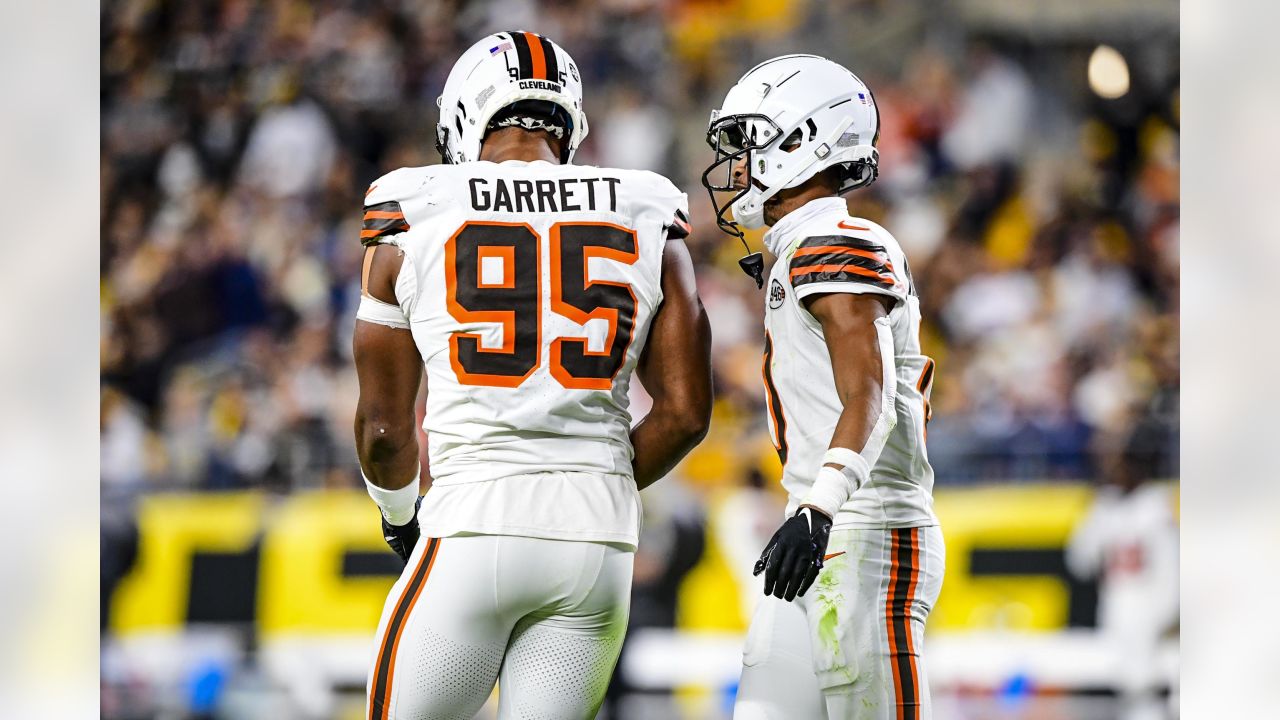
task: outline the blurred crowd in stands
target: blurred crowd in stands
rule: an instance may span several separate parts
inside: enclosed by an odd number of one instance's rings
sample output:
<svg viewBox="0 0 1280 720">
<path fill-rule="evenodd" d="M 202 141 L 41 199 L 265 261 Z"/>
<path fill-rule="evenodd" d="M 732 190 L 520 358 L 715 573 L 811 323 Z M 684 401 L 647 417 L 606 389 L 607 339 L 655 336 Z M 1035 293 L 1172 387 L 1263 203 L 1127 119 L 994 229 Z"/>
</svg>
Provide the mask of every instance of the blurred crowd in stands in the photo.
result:
<svg viewBox="0 0 1280 720">
<path fill-rule="evenodd" d="M 680 493 L 773 482 L 779 470 L 767 437 L 760 372 L 763 296 L 735 265 L 743 249 L 717 230 L 699 176 L 711 157 L 704 140 L 706 117 L 741 73 L 759 61 L 784 52 L 815 52 L 848 65 L 874 89 L 882 120 L 880 181 L 849 196 L 850 211 L 886 225 L 907 251 L 924 309 L 923 345 L 938 364 L 928 445 L 940 484 L 1102 476 L 1118 463 L 1139 464 L 1151 477 L 1177 477 L 1179 224 L 1177 36 L 1131 37 L 1132 89 L 1117 101 L 1096 97 L 1084 78 L 1090 44 L 1066 40 L 1033 43 L 997 29 L 969 27 L 948 8 L 922 1 L 620 0 L 540 3 L 385 0 L 107 0 L 102 4 L 101 285 L 101 453 L 103 493 L 179 489 L 359 487 L 352 432 L 356 387 L 349 346 L 359 290 L 361 197 L 371 180 L 396 167 L 434 163 L 435 100 L 457 55 L 488 31 L 526 28 L 552 37 L 575 57 L 583 77 L 591 131 L 577 162 L 652 169 L 670 176 L 690 197 L 700 289 L 712 322 L 718 399 L 711 436 L 670 481 Z"/>
</svg>

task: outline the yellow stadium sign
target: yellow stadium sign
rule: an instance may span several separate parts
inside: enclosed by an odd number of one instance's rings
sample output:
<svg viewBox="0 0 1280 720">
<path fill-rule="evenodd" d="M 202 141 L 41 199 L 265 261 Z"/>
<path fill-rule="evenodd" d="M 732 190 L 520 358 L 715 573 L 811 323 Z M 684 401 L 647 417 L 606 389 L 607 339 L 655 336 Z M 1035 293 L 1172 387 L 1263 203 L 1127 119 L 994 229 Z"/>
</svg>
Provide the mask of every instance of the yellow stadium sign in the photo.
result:
<svg viewBox="0 0 1280 720">
<path fill-rule="evenodd" d="M 344 634 L 372 632 L 401 563 L 382 544 L 376 512 L 365 495 L 357 491 L 305 492 L 279 499 L 256 493 L 147 496 L 141 500 L 137 514 L 141 539 L 137 563 L 113 594 L 109 626 L 117 633 L 172 631 L 191 623 L 252 623 L 260 634 Z M 1092 499 L 1092 489 L 1082 484 L 1007 486 L 938 490 L 935 501 L 947 544 L 947 572 L 941 597 L 930 618 L 930 629 L 968 629 L 1053 630 L 1072 624 L 1090 624 L 1094 611 L 1093 585 L 1072 580 L 1065 572 L 1061 553 L 1070 533 Z M 708 548 L 700 564 L 687 577 L 680 595 L 679 625 L 687 629 L 742 630 L 747 620 L 732 601 L 741 592 L 712 533 L 708 533 Z"/>
</svg>

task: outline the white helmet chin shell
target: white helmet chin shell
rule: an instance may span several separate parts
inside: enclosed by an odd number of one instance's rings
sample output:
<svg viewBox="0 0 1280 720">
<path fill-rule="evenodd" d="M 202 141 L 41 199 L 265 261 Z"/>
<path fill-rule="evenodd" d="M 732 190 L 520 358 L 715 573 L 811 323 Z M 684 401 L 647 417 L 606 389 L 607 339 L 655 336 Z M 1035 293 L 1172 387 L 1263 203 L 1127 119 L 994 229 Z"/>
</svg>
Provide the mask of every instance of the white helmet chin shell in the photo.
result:
<svg viewBox="0 0 1280 720">
<path fill-rule="evenodd" d="M 452 68 L 437 104 L 440 109 L 440 119 L 437 125 L 437 145 L 446 163 L 477 161 L 489 121 L 501 109 L 521 100 L 551 101 L 564 109 L 574 124 L 566 141 L 566 162 L 570 162 L 577 149 L 588 134 L 588 123 L 584 112 L 581 77 L 576 64 L 567 52 L 551 41 L 531 32 L 516 31 L 496 33 L 484 38 L 465 51 Z"/>
<path fill-rule="evenodd" d="M 751 229 L 756 229 L 764 226 L 764 202 L 765 198 L 757 191 L 753 190 L 749 192 L 732 205 L 733 218 L 742 226 Z"/>
<path fill-rule="evenodd" d="M 716 148 L 713 128 L 739 115 L 742 134 L 754 143 L 748 154 L 750 187 L 731 204 L 735 221 L 748 228 L 762 227 L 765 202 L 782 189 L 796 187 L 823 170 L 842 164 L 849 171 L 839 190 L 840 194 L 872 183 L 877 175 L 879 116 L 871 91 L 861 80 L 841 65 L 815 55 L 789 55 L 766 61 L 747 72 L 727 94 L 721 107 L 713 112 L 707 138 Z M 783 151 L 784 140 L 798 134 L 798 145 Z"/>
</svg>

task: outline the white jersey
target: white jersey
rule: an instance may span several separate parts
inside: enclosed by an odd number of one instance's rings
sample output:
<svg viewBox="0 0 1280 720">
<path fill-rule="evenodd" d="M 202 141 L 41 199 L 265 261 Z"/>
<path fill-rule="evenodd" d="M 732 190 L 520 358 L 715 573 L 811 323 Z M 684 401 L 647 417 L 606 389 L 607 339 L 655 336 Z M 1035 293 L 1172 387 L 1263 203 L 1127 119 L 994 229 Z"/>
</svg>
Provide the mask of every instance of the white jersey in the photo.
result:
<svg viewBox="0 0 1280 720">
<path fill-rule="evenodd" d="M 896 423 L 866 483 L 843 505 L 834 520 L 835 528 L 900 528 L 936 525 L 932 498 L 933 474 L 925 448 L 925 429 L 934 363 L 921 353 L 919 344 L 920 308 L 904 253 L 890 233 L 874 223 L 849 216 L 843 197 L 817 199 L 788 214 L 766 234 L 765 242 L 777 257 L 766 286 L 766 329 L 764 371 L 771 436 L 784 466 L 782 483 L 789 495 L 788 515 L 794 512 L 813 484 L 829 446 L 842 409 L 822 328 L 801 301 L 806 296 L 825 293 L 875 293 L 894 299 L 889 317 L 896 367 Z"/>
<path fill-rule="evenodd" d="M 1105 487 L 1098 492 L 1090 510 L 1074 530 L 1066 550 L 1067 567 L 1078 577 L 1100 576 L 1097 623 L 1100 636 L 1112 652 L 1116 670 L 1111 677 L 1126 711 L 1117 716 L 1126 719 L 1168 716 L 1160 712 L 1155 690 L 1168 679 L 1159 660 L 1163 636 L 1177 623 L 1179 606 L 1178 529 L 1174 512 L 1175 498 L 1166 484 L 1146 483 L 1126 493 L 1114 487 Z"/>
<path fill-rule="evenodd" d="M 687 231 L 687 198 L 665 178 L 649 172 L 509 160 L 403 169 L 377 179 L 365 199 L 364 241 L 394 244 L 406 254 L 395 292 L 427 369 L 428 396 L 425 422 L 433 484 L 420 513 L 424 536 L 479 532 L 636 543 L 640 507 L 632 473 L 628 385 L 660 303 L 662 255 L 667 234 Z"/>
<path fill-rule="evenodd" d="M 1098 625 L 1105 633 L 1125 635 L 1152 642 L 1177 619 L 1178 603 L 1178 531 L 1173 509 L 1174 500 L 1167 486 L 1148 482 L 1125 494 L 1110 486 L 1099 491 L 1089 512 L 1073 532 L 1065 554 L 1069 569 L 1080 578 L 1101 575 Z"/>
</svg>

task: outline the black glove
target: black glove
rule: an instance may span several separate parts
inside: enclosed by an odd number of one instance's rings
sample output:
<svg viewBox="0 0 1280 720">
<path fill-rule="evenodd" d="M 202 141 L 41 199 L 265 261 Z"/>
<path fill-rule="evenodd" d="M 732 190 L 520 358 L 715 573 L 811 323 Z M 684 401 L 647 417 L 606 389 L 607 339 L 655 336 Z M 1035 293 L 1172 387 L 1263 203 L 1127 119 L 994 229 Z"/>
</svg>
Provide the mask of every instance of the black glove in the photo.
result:
<svg viewBox="0 0 1280 720">
<path fill-rule="evenodd" d="M 413 517 L 408 523 L 398 526 L 392 525 L 382 516 L 382 527 L 384 539 L 392 550 L 399 556 L 406 565 L 420 537 L 420 530 L 417 515 L 417 511 L 421 504 L 423 497 L 419 496 L 415 504 L 415 512 Z"/>
<path fill-rule="evenodd" d="M 754 567 L 753 576 L 765 572 L 764 595 L 772 595 L 790 602 L 798 595 L 802 596 L 816 579 L 823 565 L 824 555 L 828 544 L 832 519 L 823 513 L 812 508 L 802 508 L 776 531 Z M 803 514 L 806 509 L 810 515 L 813 527 Z"/>
</svg>

